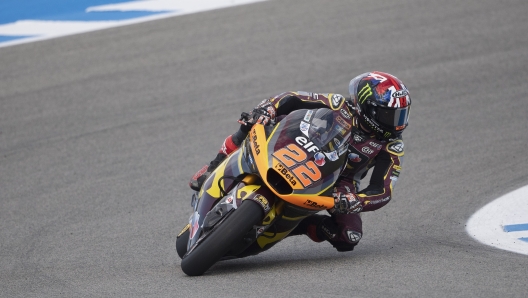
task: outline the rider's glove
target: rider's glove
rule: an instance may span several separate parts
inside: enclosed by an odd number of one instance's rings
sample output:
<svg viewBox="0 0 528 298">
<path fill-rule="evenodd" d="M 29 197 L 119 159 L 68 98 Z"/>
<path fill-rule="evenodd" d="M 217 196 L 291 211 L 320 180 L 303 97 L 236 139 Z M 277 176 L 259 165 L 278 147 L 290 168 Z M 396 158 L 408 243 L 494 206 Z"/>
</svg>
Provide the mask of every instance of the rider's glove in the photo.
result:
<svg viewBox="0 0 528 298">
<path fill-rule="evenodd" d="M 361 212 L 363 208 L 362 203 L 354 193 L 349 193 L 333 192 L 334 200 L 335 205 L 334 209 L 336 212 L 344 214 L 357 213 Z"/>
<path fill-rule="evenodd" d="M 275 120 L 276 112 L 275 108 L 274 108 L 272 103 L 268 100 L 264 100 L 252 110 L 249 114 L 245 113 L 242 114 L 239 123 L 246 125 L 248 124 L 262 124 L 264 125 L 273 124 Z"/>
<path fill-rule="evenodd" d="M 271 106 L 267 108 L 268 109 L 262 107 L 258 107 L 254 109 L 253 110 L 250 114 L 253 119 L 253 123 L 257 124 L 261 124 L 265 125 L 270 124 L 274 121 L 275 117 L 274 116 L 275 112 L 273 108 Z"/>
</svg>

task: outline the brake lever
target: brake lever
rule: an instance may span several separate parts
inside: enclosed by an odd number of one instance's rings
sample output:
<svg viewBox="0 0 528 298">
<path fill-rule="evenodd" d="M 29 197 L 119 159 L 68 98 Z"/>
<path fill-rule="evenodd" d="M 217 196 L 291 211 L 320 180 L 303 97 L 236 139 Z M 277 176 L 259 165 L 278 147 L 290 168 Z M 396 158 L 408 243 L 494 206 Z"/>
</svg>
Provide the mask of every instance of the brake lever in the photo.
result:
<svg viewBox="0 0 528 298">
<path fill-rule="evenodd" d="M 237 122 L 243 125 L 251 124 L 252 126 L 254 123 L 255 119 L 251 117 L 251 114 L 244 112 L 242 113 L 240 118 Z M 271 119 L 267 125 L 271 125 L 272 126 L 276 124 L 276 120 L 275 119 Z"/>
</svg>

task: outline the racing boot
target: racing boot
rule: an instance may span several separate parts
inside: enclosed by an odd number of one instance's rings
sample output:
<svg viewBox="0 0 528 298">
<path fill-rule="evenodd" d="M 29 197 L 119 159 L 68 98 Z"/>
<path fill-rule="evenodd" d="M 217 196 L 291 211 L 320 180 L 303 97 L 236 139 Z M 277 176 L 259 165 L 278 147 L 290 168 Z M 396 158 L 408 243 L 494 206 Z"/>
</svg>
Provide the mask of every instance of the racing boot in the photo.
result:
<svg viewBox="0 0 528 298">
<path fill-rule="evenodd" d="M 303 235 L 307 235 L 313 242 L 320 242 L 327 241 L 339 252 L 343 252 L 352 251 L 361 238 L 361 233 L 357 233 L 353 232 L 356 239 L 352 243 L 352 239 L 349 235 L 350 241 L 344 241 L 340 238 L 338 225 L 335 223 L 333 218 L 329 216 L 315 214 L 304 219 L 288 236 Z"/>
<path fill-rule="evenodd" d="M 199 191 L 204 183 L 210 175 L 227 156 L 239 147 L 233 142 L 233 136 L 228 136 L 224 141 L 220 150 L 216 157 L 211 161 L 209 165 L 204 165 L 191 179 L 189 183 L 190 188 L 196 191 Z"/>
<path fill-rule="evenodd" d="M 190 188 L 198 192 L 205 181 L 210 175 L 218 166 L 225 158 L 228 155 L 226 155 L 222 153 L 218 153 L 214 160 L 211 161 L 209 165 L 204 165 L 191 179 L 189 183 Z"/>
<path fill-rule="evenodd" d="M 308 217 L 303 220 L 289 235 L 307 235 L 312 241 L 317 242 L 330 241 L 338 237 L 339 230 L 336 224 L 335 224 L 330 216 L 322 215 L 315 214 Z"/>
</svg>

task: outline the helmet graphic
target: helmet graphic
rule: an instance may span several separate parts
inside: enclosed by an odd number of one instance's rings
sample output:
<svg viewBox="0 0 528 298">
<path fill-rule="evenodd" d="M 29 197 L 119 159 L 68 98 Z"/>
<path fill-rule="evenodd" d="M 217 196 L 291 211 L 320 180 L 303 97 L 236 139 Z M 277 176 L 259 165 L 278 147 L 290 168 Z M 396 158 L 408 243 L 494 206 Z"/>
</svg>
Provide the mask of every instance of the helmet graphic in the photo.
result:
<svg viewBox="0 0 528 298">
<path fill-rule="evenodd" d="M 349 90 L 351 98 L 349 103 L 357 116 L 359 122 L 362 126 L 371 130 L 381 139 L 394 139 L 400 137 L 403 130 L 407 127 L 410 110 L 411 101 L 409 92 L 403 83 L 397 78 L 391 74 L 375 71 L 373 72 L 361 74 L 350 81 Z"/>
</svg>

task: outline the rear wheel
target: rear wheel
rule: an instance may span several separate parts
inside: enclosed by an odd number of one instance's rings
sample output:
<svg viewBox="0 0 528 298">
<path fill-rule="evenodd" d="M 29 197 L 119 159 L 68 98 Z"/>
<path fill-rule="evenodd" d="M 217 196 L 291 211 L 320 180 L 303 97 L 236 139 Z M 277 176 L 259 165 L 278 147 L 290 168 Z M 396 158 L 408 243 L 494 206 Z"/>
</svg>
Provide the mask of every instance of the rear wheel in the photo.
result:
<svg viewBox="0 0 528 298">
<path fill-rule="evenodd" d="M 222 222 L 217 225 L 190 253 L 184 256 L 181 263 L 182 271 L 188 275 L 193 276 L 201 275 L 224 256 L 235 242 L 241 240 L 248 232 L 255 225 L 262 221 L 264 214 L 261 206 L 250 200 L 246 200 Z"/>
</svg>

